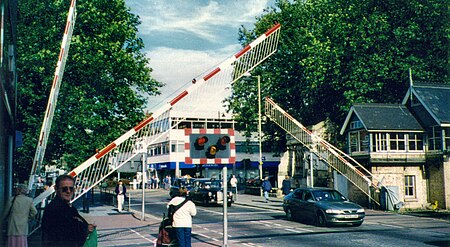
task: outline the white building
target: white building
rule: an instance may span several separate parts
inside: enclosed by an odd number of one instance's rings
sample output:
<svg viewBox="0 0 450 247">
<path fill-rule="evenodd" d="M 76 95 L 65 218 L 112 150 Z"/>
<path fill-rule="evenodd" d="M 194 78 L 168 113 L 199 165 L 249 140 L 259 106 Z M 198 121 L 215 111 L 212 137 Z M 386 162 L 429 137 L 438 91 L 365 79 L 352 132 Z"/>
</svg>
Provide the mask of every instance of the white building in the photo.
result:
<svg viewBox="0 0 450 247">
<path fill-rule="evenodd" d="M 210 177 L 221 178 L 222 168 L 226 165 L 228 169 L 228 175 L 235 174 L 238 179 L 240 184 L 244 184 L 247 179 L 259 178 L 259 141 L 256 133 L 249 138 L 244 137 L 242 133 L 234 130 L 234 122 L 231 115 L 220 111 L 204 112 L 196 112 L 194 117 L 186 111 L 177 111 L 171 110 L 169 118 L 165 121 L 170 121 L 171 129 L 154 143 L 148 147 L 147 160 L 147 168 L 148 176 L 156 175 L 162 180 L 166 175 L 170 175 L 172 178 L 186 175 L 193 177 Z M 234 140 L 235 158 L 229 163 L 225 164 L 211 163 L 209 159 L 206 164 L 190 164 L 186 162 L 187 153 L 186 148 L 189 144 L 185 132 L 187 128 L 191 132 L 197 132 L 201 129 L 205 131 L 206 129 L 210 130 L 229 129 L 234 133 Z M 280 157 L 276 157 L 272 152 L 263 148 L 262 157 L 263 167 L 262 165 L 263 176 L 269 176 L 274 187 L 277 186 L 278 167 L 280 163 Z M 117 171 L 122 172 L 136 172 L 142 170 L 142 159 L 138 157 L 122 167 Z"/>
</svg>

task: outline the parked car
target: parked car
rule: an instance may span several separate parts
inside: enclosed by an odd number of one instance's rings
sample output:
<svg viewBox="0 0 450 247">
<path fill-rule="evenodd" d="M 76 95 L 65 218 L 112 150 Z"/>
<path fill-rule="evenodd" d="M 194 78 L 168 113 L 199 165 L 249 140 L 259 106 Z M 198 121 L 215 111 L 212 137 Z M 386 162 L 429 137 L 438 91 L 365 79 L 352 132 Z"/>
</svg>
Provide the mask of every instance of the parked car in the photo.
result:
<svg viewBox="0 0 450 247">
<path fill-rule="evenodd" d="M 363 223 L 365 215 L 365 210 L 358 204 L 350 202 L 340 193 L 334 189 L 326 188 L 299 188 L 284 197 L 283 204 L 283 208 L 286 214 L 287 220 L 292 220 L 299 219 L 308 221 L 314 223 L 318 226 L 323 226 L 343 224 L 351 224 L 354 226 L 359 226 Z"/>
<path fill-rule="evenodd" d="M 188 191 L 188 193 L 189 193 L 195 180 L 194 178 L 178 178 L 174 179 L 169 191 L 169 196 L 172 198 L 178 195 L 179 188 L 181 187 L 185 187 Z"/>
<path fill-rule="evenodd" d="M 189 194 L 189 198 L 195 203 L 200 203 L 206 206 L 212 204 L 223 204 L 224 199 L 223 192 L 222 181 L 209 178 L 204 178 L 200 179 L 196 179 L 191 190 Z M 233 200 L 233 195 L 230 189 L 227 193 L 227 205 L 231 207 Z"/>
</svg>

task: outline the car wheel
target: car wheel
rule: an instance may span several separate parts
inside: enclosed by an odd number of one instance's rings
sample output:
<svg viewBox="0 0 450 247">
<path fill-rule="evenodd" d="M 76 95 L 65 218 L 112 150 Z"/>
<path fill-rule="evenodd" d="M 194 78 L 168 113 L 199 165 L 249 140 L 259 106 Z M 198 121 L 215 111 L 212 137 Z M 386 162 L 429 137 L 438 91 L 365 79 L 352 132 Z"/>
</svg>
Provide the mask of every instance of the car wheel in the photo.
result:
<svg viewBox="0 0 450 247">
<path fill-rule="evenodd" d="M 352 226 L 356 227 L 361 226 L 362 222 L 357 222 L 359 223 L 352 223 Z"/>
<path fill-rule="evenodd" d="M 293 219 L 292 212 L 290 208 L 287 208 L 286 211 L 285 210 L 287 220 L 292 221 Z"/>
<path fill-rule="evenodd" d="M 322 227 L 327 225 L 326 219 L 324 214 L 322 213 L 324 212 L 318 211 L 317 213 L 316 224 L 317 226 Z"/>
</svg>

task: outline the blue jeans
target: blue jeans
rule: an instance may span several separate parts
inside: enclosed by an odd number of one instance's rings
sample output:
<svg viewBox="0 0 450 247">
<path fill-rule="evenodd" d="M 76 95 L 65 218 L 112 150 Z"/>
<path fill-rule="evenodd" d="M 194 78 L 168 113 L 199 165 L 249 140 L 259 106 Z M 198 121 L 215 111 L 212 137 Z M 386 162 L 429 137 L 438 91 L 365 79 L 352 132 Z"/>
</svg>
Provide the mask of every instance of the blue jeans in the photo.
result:
<svg viewBox="0 0 450 247">
<path fill-rule="evenodd" d="M 184 227 L 176 227 L 175 229 L 176 235 L 179 245 L 179 247 L 191 247 L 191 232 L 192 228 Z"/>
<path fill-rule="evenodd" d="M 269 199 L 269 191 L 264 191 L 264 196 L 266 201 L 270 200 Z"/>
</svg>

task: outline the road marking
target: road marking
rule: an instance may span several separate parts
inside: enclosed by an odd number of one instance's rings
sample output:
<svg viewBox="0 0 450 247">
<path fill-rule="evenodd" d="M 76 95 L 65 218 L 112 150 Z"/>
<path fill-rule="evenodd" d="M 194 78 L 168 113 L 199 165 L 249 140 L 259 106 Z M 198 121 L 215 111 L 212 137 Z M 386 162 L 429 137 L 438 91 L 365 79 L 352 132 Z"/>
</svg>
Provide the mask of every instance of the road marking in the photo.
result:
<svg viewBox="0 0 450 247">
<path fill-rule="evenodd" d="M 234 204 L 235 207 L 242 207 L 254 209 L 254 210 L 258 210 L 266 212 L 275 212 L 279 213 L 280 211 L 283 212 L 283 209 L 281 208 L 278 210 L 263 208 L 257 208 L 254 206 L 240 205 Z"/>
<path fill-rule="evenodd" d="M 285 228 L 286 231 L 289 231 L 297 233 L 312 232 L 313 232 L 315 231 L 307 229 L 301 228 L 293 229 L 289 228 Z"/>
<path fill-rule="evenodd" d="M 130 228 L 127 229 L 133 232 L 142 238 L 148 241 L 149 242 L 155 242 L 142 235 L 136 231 Z"/>
<path fill-rule="evenodd" d="M 292 229 L 288 231 L 295 231 L 295 229 L 300 230 L 303 232 L 315 232 L 314 230 L 306 229 L 305 228 L 291 227 L 286 228 L 286 227 L 280 224 L 270 222 L 266 221 L 251 221 L 251 223 L 254 223 L 263 225 L 274 226 L 276 228 L 284 228 L 285 230 Z M 298 231 L 297 233 L 299 233 Z"/>
<path fill-rule="evenodd" d="M 393 225 L 381 223 L 378 225 L 380 225 L 396 228 L 404 228 L 406 227 Z"/>
<path fill-rule="evenodd" d="M 194 232 L 192 233 L 195 234 L 199 236 L 201 236 L 205 238 L 210 239 L 214 241 L 220 241 L 218 239 L 210 237 L 206 235 L 200 233 Z"/>
<path fill-rule="evenodd" d="M 232 213 L 228 212 L 229 215 L 245 215 L 256 214 L 260 215 L 261 214 L 271 214 L 274 212 L 230 212 Z"/>
<path fill-rule="evenodd" d="M 199 210 L 215 214 L 219 215 L 223 215 L 223 212 L 219 212 L 211 210 L 210 210 L 199 208 L 196 209 Z"/>
</svg>

